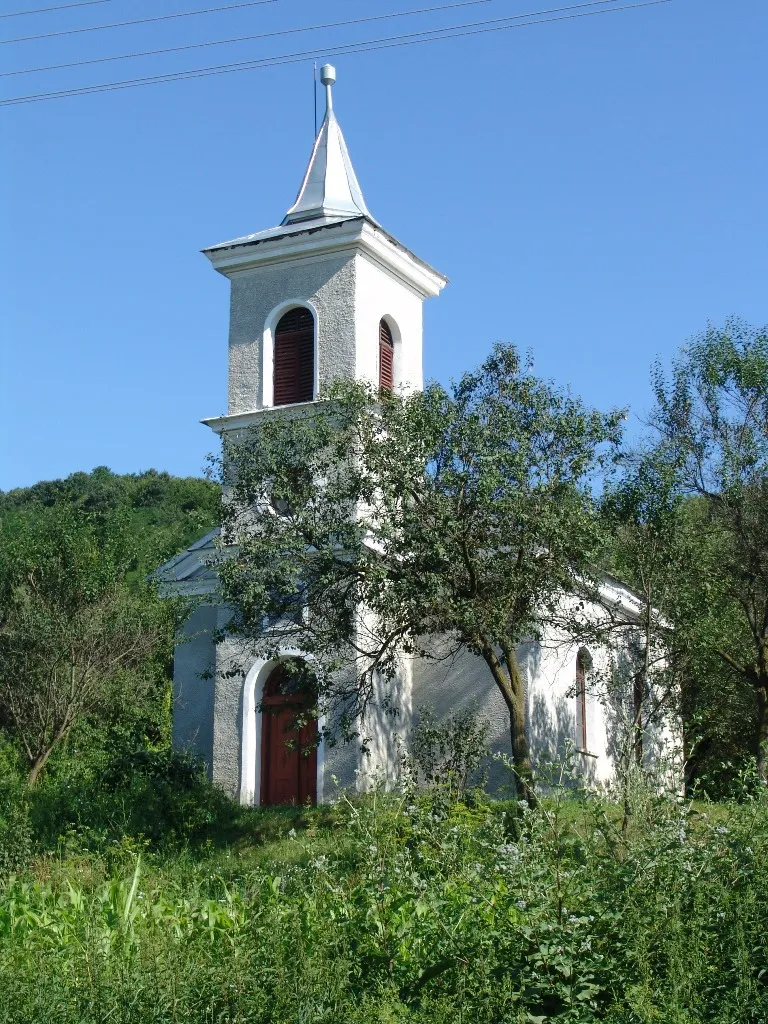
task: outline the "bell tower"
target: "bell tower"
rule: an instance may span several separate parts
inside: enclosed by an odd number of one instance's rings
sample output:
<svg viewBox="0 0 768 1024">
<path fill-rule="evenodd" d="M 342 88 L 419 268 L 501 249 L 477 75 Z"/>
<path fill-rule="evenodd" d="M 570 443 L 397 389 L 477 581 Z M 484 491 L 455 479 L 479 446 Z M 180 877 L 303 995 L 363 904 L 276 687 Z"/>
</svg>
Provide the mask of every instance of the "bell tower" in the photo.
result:
<svg viewBox="0 0 768 1024">
<path fill-rule="evenodd" d="M 439 294 L 447 279 L 403 246 L 372 217 L 365 203 L 333 105 L 334 67 L 323 65 L 320 78 L 326 90 L 326 112 L 297 196 L 279 226 L 203 249 L 215 269 L 231 281 L 228 399 L 227 415 L 202 421 L 218 433 L 247 426 L 264 410 L 321 400 L 334 380 L 346 377 L 406 391 L 422 387 L 422 306 L 424 299 Z"/>
</svg>

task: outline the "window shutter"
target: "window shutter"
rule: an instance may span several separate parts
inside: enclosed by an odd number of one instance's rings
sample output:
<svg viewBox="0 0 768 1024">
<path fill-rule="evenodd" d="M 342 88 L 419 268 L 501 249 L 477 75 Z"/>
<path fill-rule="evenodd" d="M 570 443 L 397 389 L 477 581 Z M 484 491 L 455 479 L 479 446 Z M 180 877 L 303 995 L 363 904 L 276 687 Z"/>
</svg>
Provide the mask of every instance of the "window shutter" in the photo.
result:
<svg viewBox="0 0 768 1024">
<path fill-rule="evenodd" d="M 580 750 L 587 751 L 586 691 L 586 679 L 585 660 L 580 651 L 576 661 L 576 742 Z"/>
<path fill-rule="evenodd" d="M 381 389 L 392 390 L 394 385 L 393 363 L 394 351 L 394 345 L 391 331 L 386 321 L 382 319 L 379 325 L 379 355 L 380 377 L 379 384 Z"/>
<path fill-rule="evenodd" d="M 314 320 L 311 312 L 302 306 L 289 311 L 280 320 L 275 331 L 274 354 L 274 382 L 273 401 L 276 406 L 308 401 L 314 399 Z"/>
</svg>

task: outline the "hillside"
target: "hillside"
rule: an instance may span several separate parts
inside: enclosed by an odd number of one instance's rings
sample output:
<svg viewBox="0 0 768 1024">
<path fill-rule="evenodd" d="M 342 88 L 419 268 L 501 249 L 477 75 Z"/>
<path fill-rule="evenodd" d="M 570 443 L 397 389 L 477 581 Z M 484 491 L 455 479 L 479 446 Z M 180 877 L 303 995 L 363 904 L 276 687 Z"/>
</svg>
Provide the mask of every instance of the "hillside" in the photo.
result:
<svg viewBox="0 0 768 1024">
<path fill-rule="evenodd" d="M 30 487 L 0 492 L 0 522 L 34 514 L 36 508 L 48 507 L 58 504 L 70 504 L 95 513 L 121 511 L 126 515 L 131 533 L 136 537 L 139 562 L 136 567 L 137 571 L 148 572 L 210 530 L 218 521 L 218 486 L 204 479 L 192 477 L 182 478 L 154 470 L 133 474 L 115 474 L 106 467 L 97 467 L 91 473 L 77 472 L 62 480 L 42 481 Z"/>
</svg>

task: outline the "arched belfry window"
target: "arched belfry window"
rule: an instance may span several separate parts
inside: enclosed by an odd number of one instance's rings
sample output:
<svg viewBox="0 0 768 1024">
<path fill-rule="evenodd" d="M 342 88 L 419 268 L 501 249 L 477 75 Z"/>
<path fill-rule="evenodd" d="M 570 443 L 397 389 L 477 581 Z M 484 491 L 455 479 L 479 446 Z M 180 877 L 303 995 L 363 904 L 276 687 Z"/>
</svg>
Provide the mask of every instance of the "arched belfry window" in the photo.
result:
<svg viewBox="0 0 768 1024">
<path fill-rule="evenodd" d="M 314 318 L 309 309 L 298 307 L 289 311 L 280 319 L 275 330 L 274 345 L 274 380 L 273 401 L 276 406 L 309 401 L 314 399 Z"/>
<path fill-rule="evenodd" d="M 379 385 L 382 390 L 392 390 L 394 386 L 394 343 L 391 329 L 385 320 L 381 318 L 379 326 Z"/>
</svg>

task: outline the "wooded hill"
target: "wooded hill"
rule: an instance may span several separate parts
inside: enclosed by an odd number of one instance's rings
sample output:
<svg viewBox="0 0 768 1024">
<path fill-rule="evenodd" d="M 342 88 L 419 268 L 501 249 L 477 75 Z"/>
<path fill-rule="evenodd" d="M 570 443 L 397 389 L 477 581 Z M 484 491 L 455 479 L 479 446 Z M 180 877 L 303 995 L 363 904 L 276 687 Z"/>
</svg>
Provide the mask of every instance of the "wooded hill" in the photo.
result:
<svg viewBox="0 0 768 1024">
<path fill-rule="evenodd" d="M 29 487 L 0 492 L 0 520 L 7 528 L 16 518 L 34 516 L 35 510 L 62 504 L 99 515 L 121 511 L 126 517 L 128 530 L 135 542 L 136 560 L 135 573 L 149 572 L 214 527 L 218 519 L 218 486 L 204 479 L 193 477 L 176 477 L 166 472 L 151 470 L 133 474 L 116 474 L 103 465 L 89 473 L 77 472 L 62 480 L 42 481 Z"/>
</svg>

